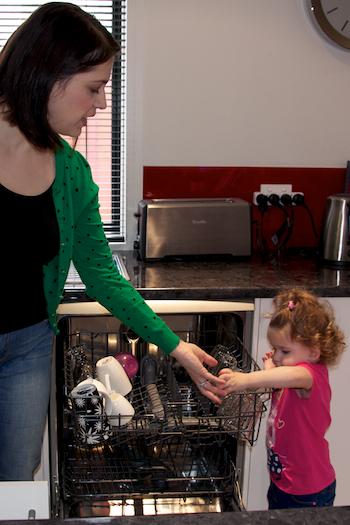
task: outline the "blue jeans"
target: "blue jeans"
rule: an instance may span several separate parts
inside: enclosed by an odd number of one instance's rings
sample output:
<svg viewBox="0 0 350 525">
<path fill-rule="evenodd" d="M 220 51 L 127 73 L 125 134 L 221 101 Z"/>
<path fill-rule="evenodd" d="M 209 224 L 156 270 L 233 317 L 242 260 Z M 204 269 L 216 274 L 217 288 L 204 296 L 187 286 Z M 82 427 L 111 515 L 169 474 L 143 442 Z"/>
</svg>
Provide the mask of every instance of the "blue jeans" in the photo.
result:
<svg viewBox="0 0 350 525">
<path fill-rule="evenodd" d="M 280 490 L 275 484 L 271 482 L 267 494 L 269 505 L 269 509 L 297 508 L 314 507 L 329 507 L 333 506 L 335 497 L 336 481 L 334 482 L 318 493 L 305 495 L 294 495 L 286 493 Z"/>
<path fill-rule="evenodd" d="M 50 393 L 51 366 L 53 339 L 53 333 L 47 320 L 32 326 L 4 334 L 0 334 L 0 481 L 21 480 L 25 481 L 33 479 L 34 472 L 40 462 L 42 441 Z"/>
</svg>

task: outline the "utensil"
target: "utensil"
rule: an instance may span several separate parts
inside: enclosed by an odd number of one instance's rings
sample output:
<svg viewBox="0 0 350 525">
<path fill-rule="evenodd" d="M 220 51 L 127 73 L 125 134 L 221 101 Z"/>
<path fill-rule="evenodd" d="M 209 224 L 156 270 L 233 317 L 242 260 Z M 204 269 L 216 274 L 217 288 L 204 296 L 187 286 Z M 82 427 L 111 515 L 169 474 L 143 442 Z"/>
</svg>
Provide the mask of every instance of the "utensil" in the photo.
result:
<svg viewBox="0 0 350 525">
<path fill-rule="evenodd" d="M 128 341 L 131 346 L 131 353 L 135 358 L 137 355 L 137 344 L 140 338 L 133 330 L 129 329 L 128 329 L 125 335 Z"/>
<path fill-rule="evenodd" d="M 160 397 L 156 383 L 157 379 L 158 367 L 157 361 L 153 358 L 149 356 L 144 356 L 141 362 L 140 372 L 140 376 L 141 384 L 145 386 L 146 388 L 149 399 L 152 412 L 157 419 L 164 420 L 165 416 L 164 408 Z"/>
<path fill-rule="evenodd" d="M 165 379 L 172 398 L 172 402 L 174 402 L 174 407 L 177 416 L 182 417 L 182 406 L 183 406 L 181 393 L 179 387 L 177 380 L 176 380 L 172 365 L 173 361 L 173 358 L 168 357 L 165 367 Z M 192 391 L 190 385 L 184 385 L 184 388 L 187 388 L 188 392 Z"/>
</svg>

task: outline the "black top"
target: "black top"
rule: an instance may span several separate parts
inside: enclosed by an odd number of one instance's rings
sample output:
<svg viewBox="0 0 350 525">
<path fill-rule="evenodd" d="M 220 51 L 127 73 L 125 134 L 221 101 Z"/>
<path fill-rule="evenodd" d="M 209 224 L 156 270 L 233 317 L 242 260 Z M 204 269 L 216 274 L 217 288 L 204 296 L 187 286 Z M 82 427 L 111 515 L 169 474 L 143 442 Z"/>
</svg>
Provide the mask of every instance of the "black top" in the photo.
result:
<svg viewBox="0 0 350 525">
<path fill-rule="evenodd" d="M 42 194 L 35 196 L 24 196 L 11 191 L 0 184 L 0 291 L 0 334 L 20 329 L 39 322 L 47 318 L 47 310 L 43 284 L 43 265 L 48 263 L 59 252 L 59 232 L 51 187 Z"/>
</svg>

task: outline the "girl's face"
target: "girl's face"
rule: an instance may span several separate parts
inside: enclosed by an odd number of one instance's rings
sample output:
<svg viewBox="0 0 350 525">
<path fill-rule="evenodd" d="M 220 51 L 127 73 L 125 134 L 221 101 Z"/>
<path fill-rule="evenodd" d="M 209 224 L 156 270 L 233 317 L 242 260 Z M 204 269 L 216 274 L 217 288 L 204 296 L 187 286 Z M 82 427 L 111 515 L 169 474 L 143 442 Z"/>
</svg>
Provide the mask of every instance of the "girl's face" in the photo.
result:
<svg viewBox="0 0 350 525">
<path fill-rule="evenodd" d="M 51 127 L 58 134 L 77 138 L 87 122 L 87 118 L 92 117 L 96 114 L 96 109 L 106 109 L 105 87 L 110 77 L 114 59 L 112 58 L 108 61 L 94 67 L 88 71 L 74 75 L 64 82 L 58 82 L 54 85 L 49 99 L 48 108 L 48 120 Z"/>
<path fill-rule="evenodd" d="M 286 326 L 284 330 L 269 328 L 267 333 L 267 337 L 273 349 L 273 360 L 276 366 L 293 366 L 301 362 L 317 362 L 320 354 L 318 349 L 308 347 L 303 344 L 290 339 L 289 330 Z"/>
</svg>

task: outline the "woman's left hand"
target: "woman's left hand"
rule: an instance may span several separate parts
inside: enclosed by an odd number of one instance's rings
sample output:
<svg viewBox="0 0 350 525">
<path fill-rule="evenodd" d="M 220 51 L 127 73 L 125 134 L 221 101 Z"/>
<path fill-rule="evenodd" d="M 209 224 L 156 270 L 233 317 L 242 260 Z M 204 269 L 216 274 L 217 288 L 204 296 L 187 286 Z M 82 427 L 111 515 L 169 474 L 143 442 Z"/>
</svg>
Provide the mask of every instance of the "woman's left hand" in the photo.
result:
<svg viewBox="0 0 350 525">
<path fill-rule="evenodd" d="M 204 365 L 213 366 L 217 365 L 217 360 L 193 343 L 187 343 L 181 340 L 178 345 L 171 353 L 171 356 L 175 358 L 186 370 L 202 394 L 204 395 L 216 404 L 221 404 L 223 398 L 226 394 L 223 389 L 225 382 L 224 380 L 211 374 Z"/>
</svg>

